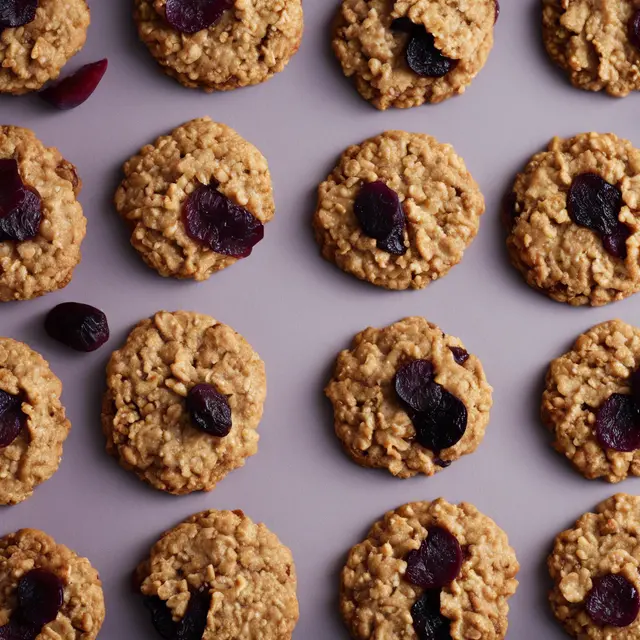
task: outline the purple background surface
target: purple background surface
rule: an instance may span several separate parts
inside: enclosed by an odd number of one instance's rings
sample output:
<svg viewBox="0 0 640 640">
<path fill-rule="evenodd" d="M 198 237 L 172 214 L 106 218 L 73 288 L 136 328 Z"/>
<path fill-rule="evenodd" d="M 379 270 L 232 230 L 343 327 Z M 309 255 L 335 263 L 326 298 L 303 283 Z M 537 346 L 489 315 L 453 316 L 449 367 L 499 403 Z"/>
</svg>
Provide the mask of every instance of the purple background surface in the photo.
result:
<svg viewBox="0 0 640 640">
<path fill-rule="evenodd" d="M 537 416 L 541 384 L 548 361 L 568 348 L 577 334 L 596 323 L 615 317 L 639 324 L 640 296 L 601 309 L 575 309 L 552 302 L 528 289 L 508 264 L 498 218 L 499 196 L 528 157 L 555 135 L 611 130 L 640 144 L 637 94 L 622 101 L 573 89 L 547 61 L 539 41 L 539 0 L 505 0 L 490 60 L 465 95 L 439 105 L 381 113 L 362 101 L 337 67 L 329 49 L 329 24 L 338 2 L 304 1 L 306 30 L 301 49 L 284 72 L 260 86 L 213 96 L 185 89 L 163 75 L 134 34 L 130 0 L 91 1 L 92 19 L 87 45 L 66 69 L 107 56 L 111 67 L 93 98 L 75 111 L 58 113 L 32 97 L 0 99 L 0 122 L 31 127 L 46 144 L 57 146 L 77 167 L 85 186 L 80 198 L 89 222 L 83 260 L 68 288 L 35 301 L 2 305 L 0 312 L 0 334 L 23 340 L 42 353 L 65 385 L 63 399 L 73 426 L 59 471 L 24 504 L 0 510 L 0 535 L 24 527 L 41 528 L 86 557 L 101 571 L 108 611 L 100 638 L 156 638 L 141 602 L 130 592 L 130 572 L 162 531 L 194 512 L 209 508 L 241 508 L 256 521 L 263 521 L 293 550 L 298 570 L 301 617 L 293 637 L 306 640 L 347 637 L 337 613 L 338 575 L 347 551 L 385 511 L 410 500 L 471 501 L 506 530 L 521 562 L 520 587 L 511 602 L 509 638 L 523 640 L 563 638 L 548 610 L 545 560 L 554 536 L 617 489 L 635 494 L 640 488 L 640 480 L 631 479 L 616 487 L 583 479 L 552 449 Z M 150 490 L 106 455 L 98 417 L 109 351 L 120 346 L 134 323 L 160 309 L 188 309 L 208 313 L 241 332 L 266 361 L 269 388 L 258 454 L 208 494 L 174 497 Z M 358 282 L 321 259 L 309 228 L 317 188 L 346 146 L 391 128 L 428 133 L 456 147 L 484 192 L 488 204 L 478 237 L 450 275 L 423 291 L 389 292 Z M 360 469 L 343 454 L 333 432 L 331 410 L 322 392 L 336 354 L 365 326 L 382 326 L 412 314 L 423 314 L 480 356 L 495 392 L 490 425 L 480 449 L 435 477 L 398 480 L 385 473 Z M 188 119 L 205 115 L 230 125 L 261 149 L 270 162 L 278 212 L 253 256 L 199 284 L 162 279 L 146 267 L 130 247 L 127 234 L 111 203 L 123 161 L 140 147 Z M 43 314 L 54 305 L 71 299 L 103 307 L 113 328 L 111 342 L 94 354 L 80 356 L 54 344 L 42 333 Z"/>
</svg>

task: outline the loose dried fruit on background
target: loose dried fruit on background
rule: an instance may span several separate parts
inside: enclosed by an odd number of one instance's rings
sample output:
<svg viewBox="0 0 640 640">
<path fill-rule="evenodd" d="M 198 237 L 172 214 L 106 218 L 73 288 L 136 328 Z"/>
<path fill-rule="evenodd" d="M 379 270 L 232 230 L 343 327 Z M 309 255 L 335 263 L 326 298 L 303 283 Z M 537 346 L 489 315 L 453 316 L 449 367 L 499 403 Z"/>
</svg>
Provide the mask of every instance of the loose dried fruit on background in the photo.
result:
<svg viewBox="0 0 640 640">
<path fill-rule="evenodd" d="M 41 91 L 39 95 L 42 99 L 61 110 L 70 110 L 82 104 L 93 94 L 108 68 L 108 60 L 104 59 L 81 67 L 78 71 Z"/>
<path fill-rule="evenodd" d="M 58 305 L 49 311 L 45 320 L 45 329 L 50 337 L 78 351 L 85 352 L 93 352 L 108 341 L 110 333 L 106 315 L 100 310 L 87 304 L 72 302 L 66 302 Z"/>
</svg>

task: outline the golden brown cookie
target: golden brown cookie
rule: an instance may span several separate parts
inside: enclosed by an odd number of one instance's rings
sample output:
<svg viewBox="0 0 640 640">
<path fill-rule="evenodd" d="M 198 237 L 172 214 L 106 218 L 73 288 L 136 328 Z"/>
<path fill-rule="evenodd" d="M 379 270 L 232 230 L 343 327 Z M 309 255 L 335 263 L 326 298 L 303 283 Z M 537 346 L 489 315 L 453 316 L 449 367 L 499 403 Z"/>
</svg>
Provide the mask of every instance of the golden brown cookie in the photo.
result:
<svg viewBox="0 0 640 640">
<path fill-rule="evenodd" d="M 136 571 L 136 581 L 157 626 L 160 619 L 172 616 L 175 626 L 190 621 L 204 637 L 219 640 L 290 640 L 299 615 L 296 593 L 297 580 L 292 554 L 264 524 L 256 524 L 241 511 L 210 511 L 195 514 L 164 534 L 152 548 L 150 556 Z"/>
<path fill-rule="evenodd" d="M 301 0 L 230 0 L 230 6 L 213 25 L 193 33 L 180 32 L 167 22 L 165 9 L 168 0 L 135 0 L 134 18 L 140 38 L 165 72 L 186 87 L 203 89 L 208 92 L 229 90 L 263 82 L 283 70 L 300 45 L 303 32 L 303 14 Z"/>
<path fill-rule="evenodd" d="M 47 82 L 58 77 L 62 68 L 84 45 L 90 21 L 90 11 L 85 0 L 39 0 L 34 19 L 25 25 L 13 28 L 1 28 L 0 49 L 0 92 L 16 95 L 38 90 Z"/>
<path fill-rule="evenodd" d="M 555 300 L 573 305 L 602 305 L 625 298 L 640 290 L 639 243 L 640 239 L 640 151 L 628 141 L 611 134 L 585 133 L 568 139 L 554 138 L 546 150 L 535 155 L 517 177 L 511 195 L 510 210 L 504 215 L 508 229 L 507 245 L 512 263 L 523 275 L 529 285 Z"/>
<path fill-rule="evenodd" d="M 86 558 L 82 558 L 65 546 L 57 543 L 41 530 L 23 529 L 0 539 L 0 628 L 6 625 L 15 618 L 32 622 L 30 615 L 44 616 L 50 611 L 49 622 L 43 625 L 35 624 L 35 628 L 42 628 L 37 638 L 49 638 L 59 640 L 94 640 L 98 635 L 105 616 L 105 607 L 101 582 L 97 572 Z M 25 595 L 37 598 L 34 610 L 23 609 Z M 31 637 L 17 633 L 6 638 Z M 22 597 L 18 600 L 18 591 Z"/>
<path fill-rule="evenodd" d="M 205 280 L 212 274 L 237 262 L 238 257 L 214 251 L 206 241 L 192 237 L 185 224 L 184 212 L 187 201 L 197 191 L 208 185 L 233 203 L 242 207 L 259 223 L 265 224 L 271 220 L 275 212 L 270 174 L 266 160 L 259 150 L 230 128 L 206 117 L 190 121 L 178 127 L 168 135 L 159 137 L 154 144 L 147 145 L 123 165 L 125 177 L 115 195 L 115 206 L 131 230 L 131 243 L 147 264 L 162 276 Z"/>
<path fill-rule="evenodd" d="M 546 378 L 546 384 L 542 399 L 542 419 L 554 436 L 553 447 L 567 457 L 580 473 L 590 479 L 602 477 L 611 482 L 619 482 L 629 475 L 640 476 L 640 418 L 635 424 L 632 390 L 632 376 L 640 366 L 640 330 L 619 320 L 612 320 L 595 326 L 579 336 L 571 350 L 551 363 Z M 639 445 L 637 449 L 624 450 L 635 444 Z M 632 440 L 638 433 L 637 444 Z"/>
<path fill-rule="evenodd" d="M 56 148 L 44 146 L 31 130 L 12 126 L 1 126 L 0 131 L 0 160 L 12 160 L 16 162 L 21 179 L 25 186 L 36 191 L 41 201 L 41 220 L 36 234 L 22 241 L 9 240 L 0 232 L 0 301 L 24 300 L 34 298 L 65 287 L 71 280 L 74 269 L 81 260 L 80 247 L 86 233 L 86 220 L 77 197 L 81 189 L 81 182 L 74 166 L 62 157 Z"/>
<path fill-rule="evenodd" d="M 485 64 L 493 44 L 493 28 L 497 13 L 495 0 L 343 0 L 335 21 L 333 37 L 333 49 L 346 76 L 354 78 L 358 92 L 378 109 L 384 110 L 390 107 L 408 108 L 421 105 L 426 102 L 436 103 L 462 93 Z M 411 62 L 412 40 L 417 37 L 427 43 L 432 58 L 437 55 L 439 64 L 426 68 Z"/>
<path fill-rule="evenodd" d="M 543 39 L 547 51 L 552 60 L 566 72 L 575 87 L 592 91 L 604 90 L 612 96 L 623 97 L 640 88 L 640 7 L 635 0 L 542 0 Z"/>
<path fill-rule="evenodd" d="M 640 635 L 640 617 L 633 615 L 633 607 L 639 604 L 640 581 L 638 553 L 638 537 L 640 529 L 640 497 L 619 493 L 599 504 L 593 513 L 586 513 L 579 518 L 573 527 L 559 534 L 555 539 L 553 550 L 548 559 L 548 567 L 554 585 L 548 596 L 554 615 L 569 635 L 582 640 L 636 640 Z M 608 609 L 606 617 L 602 618 L 604 608 Z"/>
<path fill-rule="evenodd" d="M 409 503 L 385 514 L 370 530 L 366 539 L 351 549 L 341 575 L 340 610 L 353 639 L 413 640 L 420 637 L 440 637 L 447 629 L 452 640 L 467 640 L 474 638 L 485 640 L 503 640 L 507 631 L 508 599 L 516 591 L 519 565 L 505 533 L 495 522 L 468 503 L 453 505 L 441 498 L 431 502 Z M 415 565 L 430 537 L 440 559 L 443 534 L 446 542 L 453 536 L 458 550 L 458 571 L 449 572 L 448 578 L 456 577 L 443 586 L 424 588 L 416 584 Z M 452 546 L 450 542 L 442 551 L 450 559 Z M 424 636 L 418 636 L 416 629 L 422 627 L 425 631 Z"/>
<path fill-rule="evenodd" d="M 174 494 L 209 491 L 232 470 L 244 465 L 245 459 L 257 452 L 258 435 L 256 430 L 262 415 L 266 391 L 266 381 L 264 363 L 243 337 L 232 329 L 208 316 L 187 311 L 163 312 L 139 323 L 129 335 L 124 346 L 113 353 L 107 368 L 107 387 L 102 408 L 102 424 L 107 440 L 107 451 L 118 458 L 121 465 L 155 488 Z M 200 384 L 210 385 L 227 399 L 231 417 L 231 427 L 226 436 L 219 437 L 199 428 L 186 406 L 191 389 Z"/>
<path fill-rule="evenodd" d="M 347 453 L 355 462 L 366 467 L 386 469 L 395 476 L 406 478 L 419 473 L 430 476 L 443 469 L 462 456 L 473 452 L 483 439 L 492 403 L 492 389 L 487 382 L 480 360 L 467 352 L 459 339 L 446 335 L 435 325 L 420 317 L 409 317 L 382 329 L 369 328 L 355 336 L 351 349 L 339 353 L 333 376 L 325 391 L 333 405 L 336 433 Z M 427 362 L 426 369 L 417 370 L 418 382 L 428 384 L 429 401 L 421 412 L 408 405 L 398 392 L 398 377 L 403 368 L 417 361 Z M 463 405 L 461 417 L 455 411 Z M 451 445 L 438 449 L 438 443 Z M 461 426 L 457 419 L 465 420 Z"/>
<path fill-rule="evenodd" d="M 450 145 L 440 143 L 430 136 L 399 131 L 389 131 L 348 148 L 331 174 L 319 187 L 317 208 L 313 220 L 313 227 L 324 258 L 358 278 L 388 289 L 424 288 L 432 281 L 443 276 L 462 259 L 464 251 L 476 236 L 485 206 L 482 193 L 461 159 Z M 395 193 L 400 203 L 404 222 L 400 234 L 400 249 L 393 252 L 381 247 L 378 241 L 365 233 L 355 212 L 355 204 L 365 186 L 380 182 Z"/>
<path fill-rule="evenodd" d="M 48 479 L 57 471 L 62 454 L 63 445 L 71 427 L 60 400 L 62 385 L 60 381 L 51 371 L 47 362 L 37 353 L 24 344 L 8 338 L 0 338 L 0 505 L 16 504 L 30 497 L 35 487 Z"/>
</svg>

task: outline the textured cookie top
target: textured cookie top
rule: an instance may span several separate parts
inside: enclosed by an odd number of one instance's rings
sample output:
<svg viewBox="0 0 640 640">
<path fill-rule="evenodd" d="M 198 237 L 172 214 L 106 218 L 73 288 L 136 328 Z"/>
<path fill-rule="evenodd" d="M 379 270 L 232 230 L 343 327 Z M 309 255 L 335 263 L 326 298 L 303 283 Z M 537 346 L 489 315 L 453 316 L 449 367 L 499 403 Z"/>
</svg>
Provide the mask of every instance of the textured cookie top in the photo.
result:
<svg viewBox="0 0 640 640">
<path fill-rule="evenodd" d="M 160 598 L 171 611 L 175 620 L 181 619 L 186 613 L 190 597 L 190 590 L 206 589 L 212 596 L 204 637 L 219 640 L 238 640 L 258 638 L 266 640 L 289 640 L 299 616 L 296 588 L 297 583 L 294 562 L 291 553 L 263 523 L 256 524 L 240 511 L 217 511 L 211 510 L 194 515 L 163 535 L 152 548 L 149 559 L 139 566 L 136 575 L 142 595 Z"/>
<path fill-rule="evenodd" d="M 74 166 L 63 158 L 56 148 L 44 146 L 30 130 L 12 126 L 1 126 L 0 131 L 0 158 L 11 158 L 17 161 L 21 178 L 26 185 L 36 189 L 42 200 L 42 221 L 39 232 L 33 239 L 20 242 L 0 241 L 0 301 L 7 301 L 33 298 L 66 286 L 71 279 L 73 270 L 81 258 L 80 246 L 86 232 L 86 221 L 77 198 L 81 188 L 81 183 Z"/>
<path fill-rule="evenodd" d="M 430 476 L 462 456 L 473 452 L 483 439 L 492 403 L 492 390 L 487 381 L 479 359 L 471 354 L 463 364 L 456 364 L 451 347 L 464 348 L 460 340 L 446 335 L 435 325 L 420 317 L 410 317 L 381 329 L 369 328 L 355 336 L 351 349 L 339 353 L 333 376 L 326 389 L 326 393 L 333 405 L 336 434 L 351 457 L 359 464 L 369 467 L 386 468 L 395 476 L 408 477 L 421 473 Z M 437 454 L 416 442 L 416 432 L 411 419 L 396 393 L 394 386 L 394 378 L 398 369 L 409 362 L 418 359 L 430 360 L 436 370 L 435 381 L 464 403 L 468 413 L 466 433 L 457 444 Z"/>
<path fill-rule="evenodd" d="M 193 88 L 199 87 L 209 91 L 218 90 L 227 90 L 263 82 L 283 69 L 299 48 L 303 31 L 303 16 L 301 0 L 233 0 L 231 9 L 225 11 L 220 20 L 209 28 L 190 35 L 176 31 L 165 19 L 166 0 L 135 0 L 134 16 L 140 38 L 167 73 L 180 81 L 183 85 Z"/>
<path fill-rule="evenodd" d="M 389 640 L 413 640 L 417 639 L 410 610 L 424 591 L 403 578 L 407 565 L 405 558 L 410 551 L 418 549 L 427 535 L 427 529 L 434 525 L 443 527 L 456 537 L 465 552 L 465 556 L 459 575 L 449 586 L 442 589 L 440 599 L 440 613 L 451 620 L 450 633 L 452 640 L 479 638 L 483 640 L 500 640 L 505 637 L 507 629 L 508 599 L 515 591 L 518 583 L 515 579 L 519 567 L 514 551 L 509 545 L 506 534 L 489 518 L 467 503 L 453 505 L 440 498 L 432 502 L 415 502 L 386 513 L 382 519 L 374 524 L 366 539 L 352 548 L 341 574 L 340 610 L 353 639 L 382 638 Z"/>
<path fill-rule="evenodd" d="M 60 400 L 62 385 L 60 381 L 51 371 L 47 362 L 37 353 L 24 344 L 8 338 L 0 338 L 0 390 L 22 399 L 22 411 L 27 417 L 26 422 L 17 438 L 8 446 L 0 448 L 0 504 L 16 504 L 30 497 L 35 487 L 50 478 L 58 468 L 62 454 L 63 443 L 67 437 L 72 424 L 65 418 L 65 411 Z"/>
<path fill-rule="evenodd" d="M 640 240 L 640 151 L 629 142 L 610 134 L 584 133 L 568 139 L 553 138 L 546 150 L 535 155 L 516 179 L 513 189 L 515 217 L 511 218 L 507 244 L 512 262 L 522 272 L 530 286 L 541 290 L 555 300 L 575 305 L 589 304 L 596 306 L 622 299 L 640 290 L 639 244 Z M 582 173 L 595 173 L 620 190 L 623 204 L 618 219 L 627 226 L 631 234 L 626 243 L 627 258 L 615 258 L 603 248 L 602 240 L 594 231 L 573 222 L 567 209 L 567 195 L 574 179 Z"/>
<path fill-rule="evenodd" d="M 640 330 L 619 320 L 614 320 L 597 325 L 579 336 L 571 350 L 551 363 L 546 378 L 546 385 L 542 400 L 542 418 L 554 435 L 554 447 L 568 458 L 579 471 L 587 478 L 603 477 L 611 482 L 617 482 L 631 475 L 640 476 L 640 451 L 622 452 L 603 448 L 596 437 L 595 431 L 596 411 L 613 393 L 630 394 L 629 377 L 640 365 Z"/>
<path fill-rule="evenodd" d="M 639 7 L 636 2 L 629 0 L 543 0 L 542 18 L 543 22 L 543 37 L 546 49 L 552 60 L 567 72 L 573 85 L 579 88 L 594 91 L 606 90 L 611 95 L 621 97 L 628 95 L 631 91 L 640 89 L 640 50 L 629 41 L 630 21 Z"/>
<path fill-rule="evenodd" d="M 147 264 L 164 276 L 205 280 L 213 273 L 233 264 L 238 259 L 217 253 L 188 235 L 183 222 L 182 209 L 185 201 L 198 185 L 219 182 L 218 191 L 243 207 L 264 224 L 273 218 L 275 208 L 270 175 L 266 159 L 255 147 L 226 125 L 215 123 L 207 117 L 190 121 L 178 127 L 168 135 L 159 137 L 154 144 L 143 147 L 140 152 L 125 163 L 123 168 L 125 177 L 115 195 L 115 207 L 131 228 L 131 242 Z"/>
<path fill-rule="evenodd" d="M 333 49 L 347 77 L 355 77 L 357 89 L 363 97 L 382 110 L 392 107 L 405 108 L 421 105 L 425 102 L 436 103 L 462 92 L 485 64 L 493 44 L 493 24 L 495 17 L 495 0 L 396 0 L 343 0 L 334 24 Z M 434 36 L 436 46 L 441 52 L 458 61 L 455 67 L 443 77 L 421 77 L 410 69 L 406 61 L 405 53 L 409 37 L 404 31 L 392 28 L 393 21 L 407 16 L 415 24 L 422 25 Z"/>
<path fill-rule="evenodd" d="M 15 95 L 37 90 L 50 80 L 57 78 L 62 68 L 84 45 L 90 20 L 90 12 L 85 0 L 39 0 L 35 20 L 21 27 L 2 29 L 0 35 L 0 93 L 10 93 Z"/>
<path fill-rule="evenodd" d="M 257 452 L 258 435 L 256 429 L 262 415 L 266 391 L 264 363 L 242 336 L 229 327 L 208 316 L 190 312 L 178 311 L 173 313 L 160 312 L 136 325 L 121 349 L 113 353 L 107 368 L 107 390 L 103 402 L 102 423 L 107 439 L 107 450 L 118 457 L 122 465 L 156 488 L 174 494 L 183 494 L 201 490 L 210 490 L 230 471 L 243 465 L 246 458 Z M 203 383 L 211 384 L 228 399 L 232 415 L 232 429 L 227 437 L 219 438 L 193 428 L 184 400 L 191 387 Z"/>
<path fill-rule="evenodd" d="M 57 575 L 64 584 L 64 600 L 56 619 L 44 626 L 38 638 L 54 638 L 58 640 L 94 640 L 98 635 L 105 616 L 105 608 L 101 582 L 97 572 L 86 559 L 78 556 L 64 545 L 58 544 L 44 532 L 32 529 L 23 529 L 0 539 L 0 626 L 6 625 L 17 605 L 16 590 L 19 581 L 22 576 L 33 569 L 43 569 Z"/>
<path fill-rule="evenodd" d="M 324 257 L 345 271 L 376 285 L 392 289 L 422 288 L 445 274 L 462 259 L 463 252 L 477 234 L 480 218 L 485 209 L 483 196 L 462 160 L 450 145 L 442 144 L 428 135 L 390 131 L 348 148 L 331 174 L 319 187 L 317 209 L 312 223 Z M 402 204 L 407 224 L 404 241 L 407 250 L 404 255 L 396 256 L 378 248 L 376 240 L 364 234 L 354 213 L 354 202 L 363 184 L 380 180 L 397 193 Z"/>
<path fill-rule="evenodd" d="M 586 513 L 577 520 L 574 527 L 561 533 L 556 537 L 553 550 L 548 559 L 548 568 L 555 585 L 549 595 L 552 610 L 567 632 L 575 637 L 587 640 L 636 640 L 640 635 L 640 616 L 628 627 L 618 628 L 596 625 L 585 611 L 585 599 L 593 585 L 592 579 L 610 573 L 621 574 L 640 591 L 640 561 L 638 557 L 638 538 L 640 534 L 640 497 L 618 493 L 599 504 L 595 513 Z"/>
</svg>

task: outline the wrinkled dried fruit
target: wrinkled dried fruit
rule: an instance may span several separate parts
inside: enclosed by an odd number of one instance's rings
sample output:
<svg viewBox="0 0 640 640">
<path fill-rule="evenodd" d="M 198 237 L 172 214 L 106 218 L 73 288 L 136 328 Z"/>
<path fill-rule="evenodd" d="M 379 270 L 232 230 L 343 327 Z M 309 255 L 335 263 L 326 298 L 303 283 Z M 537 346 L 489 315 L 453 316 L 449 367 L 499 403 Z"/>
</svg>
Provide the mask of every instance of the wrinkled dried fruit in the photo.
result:
<svg viewBox="0 0 640 640">
<path fill-rule="evenodd" d="M 407 64 L 413 72 L 422 77 L 438 78 L 444 76 L 456 66 L 457 61 L 444 56 L 435 46 L 435 40 L 433 36 L 425 30 L 421 30 L 417 32 L 414 32 L 407 46 L 406 55 Z"/>
<path fill-rule="evenodd" d="M 463 402 L 447 391 L 442 388 L 440 400 L 438 404 L 431 407 L 428 411 L 416 413 L 412 418 L 416 433 L 416 438 L 419 443 L 426 448 L 437 453 L 454 445 L 462 439 L 467 427 L 467 410 Z"/>
<path fill-rule="evenodd" d="M 442 386 L 432 383 L 436 373 L 431 362 L 427 360 L 415 360 L 400 368 L 396 373 L 394 384 L 397 395 L 413 410 L 419 412 L 429 410 L 440 402 Z"/>
<path fill-rule="evenodd" d="M 206 245 L 215 252 L 241 259 L 250 255 L 254 246 L 264 238 L 264 226 L 259 220 L 243 207 L 234 203 L 228 198 L 218 191 L 215 184 L 198 186 L 187 199 L 183 208 L 183 217 L 186 230 L 190 237 Z"/>
<path fill-rule="evenodd" d="M 49 311 L 45 320 L 45 330 L 50 337 L 78 351 L 85 352 L 93 352 L 109 340 L 109 328 L 106 316 L 101 310 L 86 304 L 71 302 L 66 302 L 58 305 Z"/>
<path fill-rule="evenodd" d="M 639 49 L 640 49 L 640 10 L 636 10 L 632 15 L 630 20 L 628 24 L 628 36 L 630 41 L 632 45 Z"/>
<path fill-rule="evenodd" d="M 190 389 L 186 402 L 194 426 L 208 434 L 219 437 L 224 437 L 228 435 L 232 427 L 232 418 L 230 405 L 226 397 L 220 393 L 212 386 L 208 384 L 199 384 Z"/>
<path fill-rule="evenodd" d="M 453 355 L 454 359 L 457 364 L 462 365 L 467 361 L 469 357 L 469 353 L 465 349 L 461 347 L 454 346 L 449 348 Z"/>
<path fill-rule="evenodd" d="M 183 618 L 178 622 L 174 621 L 170 610 L 164 601 L 157 597 L 144 597 L 144 604 L 151 613 L 153 625 L 160 636 L 166 640 L 201 640 L 206 629 L 207 617 L 211 601 L 211 595 L 204 587 L 199 590 L 191 593 L 187 610 Z"/>
<path fill-rule="evenodd" d="M 640 414 L 636 403 L 632 395 L 626 395 L 614 393 L 601 404 L 596 413 L 596 435 L 600 444 L 604 447 L 623 452 L 631 452 L 640 448 Z"/>
<path fill-rule="evenodd" d="M 363 184 L 354 202 L 354 212 L 362 230 L 368 236 L 377 240 L 377 247 L 394 255 L 403 255 L 407 250 L 404 244 L 404 237 L 406 221 L 402 205 L 397 194 L 382 181 L 377 181 Z"/>
<path fill-rule="evenodd" d="M 640 596 L 634 585 L 621 574 L 608 574 L 604 576 L 592 578 L 593 586 L 586 599 L 586 611 L 593 621 L 602 626 L 607 625 L 618 627 L 626 627 L 633 623 L 640 612 Z"/>
<path fill-rule="evenodd" d="M 41 627 L 55 619 L 63 604 L 64 583 L 58 576 L 49 571 L 42 569 L 35 569 L 30 571 L 20 579 L 17 590 L 18 604 L 18 615 L 20 619 L 37 627 Z"/>
<path fill-rule="evenodd" d="M 450 625 L 451 621 L 443 616 L 440 611 L 440 589 L 430 589 L 425 591 L 411 608 L 414 629 L 419 640 L 451 640 L 450 629 Z"/>
<path fill-rule="evenodd" d="M 41 629 L 40 627 L 35 627 L 32 625 L 13 617 L 9 621 L 6 625 L 0 627 L 0 640 L 35 640 L 39 634 Z"/>
<path fill-rule="evenodd" d="M 21 178 L 17 161 L 11 158 L 0 159 L 0 218 L 7 216 L 20 205 L 24 197 L 24 185 Z"/>
<path fill-rule="evenodd" d="M 75 108 L 85 102 L 93 93 L 102 79 L 108 67 L 108 59 L 101 60 L 81 67 L 78 71 L 45 89 L 39 93 L 39 97 L 61 110 L 67 110 Z"/>
<path fill-rule="evenodd" d="M 0 390 L 0 449 L 9 446 L 18 436 L 21 430 L 26 423 L 26 416 L 21 409 L 22 401 L 19 396 L 15 396 L 4 391 Z"/>
<path fill-rule="evenodd" d="M 628 228 L 617 219 L 622 207 L 622 194 L 618 188 L 604 180 L 600 175 L 593 173 L 584 173 L 575 177 L 569 190 L 567 200 L 569 215 L 576 224 L 583 226 L 597 233 L 603 240 L 605 250 L 615 257 L 621 257 L 626 256 L 626 239 L 630 234 Z"/>
<path fill-rule="evenodd" d="M 42 206 L 40 197 L 35 189 L 25 186 L 20 176 L 18 164 L 15 159 L 1 159 L 0 164 L 0 241 L 23 241 L 35 237 L 39 230 L 42 218 L 41 210 Z"/>
<path fill-rule="evenodd" d="M 27 24 L 34 20 L 38 4 L 38 0 L 2 0 L 0 3 L 0 28 L 16 28 Z"/>
<path fill-rule="evenodd" d="M 494 25 L 498 21 L 500 13 L 500 5 L 499 0 L 495 0 L 495 16 Z"/>
<path fill-rule="evenodd" d="M 427 589 L 441 588 L 451 584 L 459 574 L 463 559 L 462 549 L 456 537 L 443 527 L 433 526 L 428 529 L 427 536 L 421 545 L 419 549 L 410 551 L 406 557 L 407 566 L 405 578 L 414 585 Z"/>
<path fill-rule="evenodd" d="M 175 29 L 183 33 L 192 34 L 212 26 L 221 18 L 224 12 L 233 6 L 233 0 L 167 0 L 165 9 L 167 22 Z"/>
</svg>

